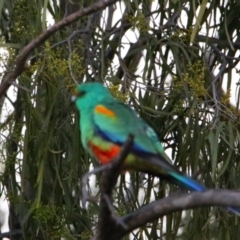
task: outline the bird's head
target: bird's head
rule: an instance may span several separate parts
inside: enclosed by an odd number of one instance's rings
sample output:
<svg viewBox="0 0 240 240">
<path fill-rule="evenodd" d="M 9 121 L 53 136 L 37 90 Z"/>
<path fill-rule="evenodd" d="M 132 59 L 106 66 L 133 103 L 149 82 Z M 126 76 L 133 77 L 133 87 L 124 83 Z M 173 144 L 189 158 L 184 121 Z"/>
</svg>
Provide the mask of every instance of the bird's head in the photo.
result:
<svg viewBox="0 0 240 240">
<path fill-rule="evenodd" d="M 89 109 L 89 107 L 95 107 L 101 101 L 105 98 L 111 97 L 111 95 L 107 88 L 105 88 L 101 83 L 95 82 L 91 82 L 93 83 L 84 83 L 76 87 L 73 92 L 72 101 L 74 101 L 75 102 L 78 109 L 78 110 L 82 111 L 84 109 Z"/>
</svg>

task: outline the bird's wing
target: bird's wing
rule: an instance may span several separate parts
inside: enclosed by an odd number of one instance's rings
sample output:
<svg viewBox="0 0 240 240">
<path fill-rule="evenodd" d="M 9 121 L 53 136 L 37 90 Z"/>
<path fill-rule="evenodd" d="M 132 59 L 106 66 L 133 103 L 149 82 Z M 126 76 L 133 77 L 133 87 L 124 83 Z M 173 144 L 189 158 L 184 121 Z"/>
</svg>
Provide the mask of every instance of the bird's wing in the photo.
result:
<svg viewBox="0 0 240 240">
<path fill-rule="evenodd" d="M 94 109 L 93 119 L 95 126 L 95 134 L 112 143 L 119 145 L 123 145 L 131 133 L 134 137 L 133 150 L 136 155 L 145 160 L 140 162 L 136 161 L 134 163 L 133 169 L 159 176 L 171 182 L 190 190 L 203 191 L 206 189 L 203 185 L 179 172 L 173 165 L 168 162 L 166 156 L 154 130 L 144 121 L 137 116 L 136 112 L 127 106 L 117 101 L 111 101 L 105 101 L 98 104 Z"/>
<path fill-rule="evenodd" d="M 103 138 L 119 145 L 123 145 L 127 139 L 130 133 L 134 136 L 133 150 L 138 151 L 155 154 L 164 154 L 164 149 L 159 141 L 157 136 L 153 129 L 144 121 L 137 116 L 136 112 L 124 104 L 118 101 L 110 99 L 101 102 L 94 108 L 93 115 L 93 119 L 95 126 L 95 132 Z"/>
</svg>

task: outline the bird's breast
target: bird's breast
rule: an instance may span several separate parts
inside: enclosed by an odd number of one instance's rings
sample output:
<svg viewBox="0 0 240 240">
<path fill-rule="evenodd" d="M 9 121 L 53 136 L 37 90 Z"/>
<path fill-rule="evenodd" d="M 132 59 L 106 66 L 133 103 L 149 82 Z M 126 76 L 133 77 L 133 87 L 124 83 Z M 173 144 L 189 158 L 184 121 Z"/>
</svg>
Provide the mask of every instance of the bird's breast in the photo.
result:
<svg viewBox="0 0 240 240">
<path fill-rule="evenodd" d="M 102 164 L 106 164 L 110 162 L 112 160 L 119 154 L 121 147 L 117 145 L 108 143 L 102 143 L 104 142 L 99 143 L 95 143 L 90 141 L 88 144 L 89 149 L 90 149 L 93 154 L 101 163 Z"/>
</svg>

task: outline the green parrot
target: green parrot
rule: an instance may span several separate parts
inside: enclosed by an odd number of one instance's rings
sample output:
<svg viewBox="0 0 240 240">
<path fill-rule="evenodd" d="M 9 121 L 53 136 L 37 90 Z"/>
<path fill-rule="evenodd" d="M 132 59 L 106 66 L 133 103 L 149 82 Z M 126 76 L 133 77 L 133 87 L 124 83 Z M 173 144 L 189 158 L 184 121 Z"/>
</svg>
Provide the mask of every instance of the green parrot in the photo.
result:
<svg viewBox="0 0 240 240">
<path fill-rule="evenodd" d="M 134 136 L 133 144 L 128 155 L 123 164 L 123 170 L 131 170 L 144 172 L 161 178 L 175 184 L 188 190 L 199 191 L 205 191 L 207 188 L 193 179 L 183 174 L 168 161 L 163 148 L 154 130 L 142 119 L 138 116 L 136 112 L 126 105 L 114 98 L 108 90 L 101 84 L 97 82 L 85 83 L 80 85 L 75 89 L 73 98 L 80 113 L 80 119 L 81 139 L 83 146 L 91 155 L 99 160 L 101 164 L 107 164 L 119 154 L 121 148 L 128 138 L 130 134 Z M 227 208 L 240 216 L 240 209 L 232 207 Z"/>
</svg>

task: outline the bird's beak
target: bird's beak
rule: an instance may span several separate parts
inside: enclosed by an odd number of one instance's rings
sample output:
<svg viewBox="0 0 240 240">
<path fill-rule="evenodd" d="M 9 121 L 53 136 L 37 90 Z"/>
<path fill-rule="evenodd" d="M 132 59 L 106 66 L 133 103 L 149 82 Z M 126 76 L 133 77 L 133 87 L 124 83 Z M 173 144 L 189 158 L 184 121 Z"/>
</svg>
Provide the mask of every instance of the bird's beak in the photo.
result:
<svg viewBox="0 0 240 240">
<path fill-rule="evenodd" d="M 75 88 L 72 93 L 74 94 L 71 96 L 71 101 L 74 102 L 76 101 L 78 94 L 77 90 Z"/>
</svg>

